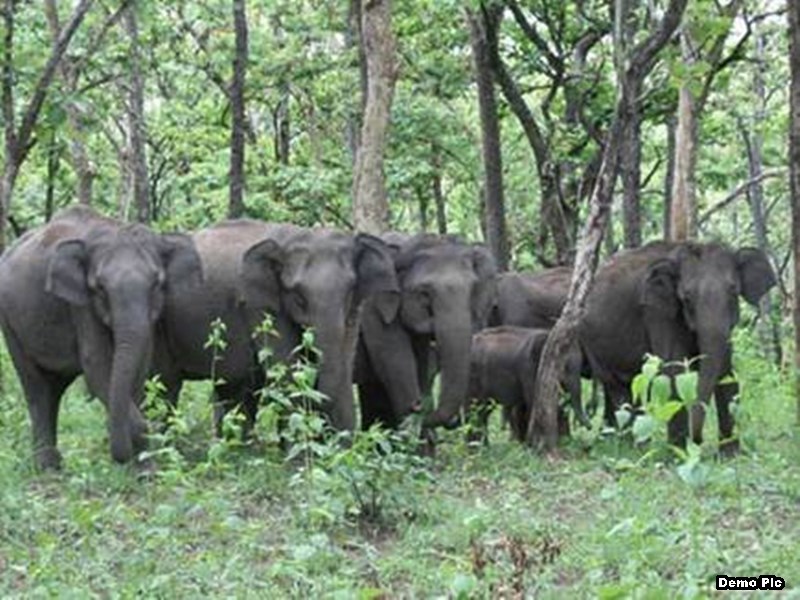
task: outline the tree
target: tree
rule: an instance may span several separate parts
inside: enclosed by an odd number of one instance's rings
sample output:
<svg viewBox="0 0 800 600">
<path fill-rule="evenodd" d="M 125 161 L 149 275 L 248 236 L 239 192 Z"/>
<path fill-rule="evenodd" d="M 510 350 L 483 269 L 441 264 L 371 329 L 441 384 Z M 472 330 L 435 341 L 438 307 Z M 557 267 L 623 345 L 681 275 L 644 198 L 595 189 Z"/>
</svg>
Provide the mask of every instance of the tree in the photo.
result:
<svg viewBox="0 0 800 600">
<path fill-rule="evenodd" d="M 150 223 L 149 181 L 146 148 L 146 127 L 144 109 L 144 81 L 137 15 L 137 2 L 133 1 L 125 12 L 123 23 L 129 42 L 129 78 L 127 84 L 127 97 L 125 102 L 129 141 L 128 162 L 136 221 L 142 223 Z"/>
<path fill-rule="evenodd" d="M 388 204 L 384 168 L 384 157 L 392 103 L 397 74 L 395 41 L 391 23 L 392 0 L 361 0 L 361 32 L 366 62 L 367 92 L 353 177 L 353 223 L 357 230 L 375 234 L 385 231 L 388 226 Z"/>
<path fill-rule="evenodd" d="M 793 315 L 795 339 L 795 389 L 798 420 L 800 424 L 800 5 L 796 2 L 787 2 L 790 44 L 789 52 L 791 77 L 790 92 L 790 148 L 789 152 L 790 174 L 790 184 L 792 203 L 792 238 L 794 269 L 794 300 Z"/>
<path fill-rule="evenodd" d="M 245 209 L 243 196 L 244 192 L 245 124 L 246 119 L 244 91 L 248 54 L 248 34 L 247 19 L 245 9 L 245 0 L 233 0 L 233 15 L 235 34 L 235 52 L 233 64 L 233 76 L 230 88 L 230 99 L 232 116 L 229 181 L 229 202 L 228 217 L 233 218 L 242 217 Z"/>
<path fill-rule="evenodd" d="M 641 87 L 643 80 L 652 69 L 661 50 L 669 41 L 680 23 L 688 0 L 671 0 L 660 24 L 655 31 L 632 50 L 624 76 L 618 83 L 619 89 L 613 121 L 605 139 L 602 162 L 590 202 L 590 211 L 581 233 L 569 294 L 561 315 L 551 332 L 543 350 L 538 372 L 534 406 L 528 423 L 527 440 L 529 444 L 550 451 L 555 450 L 558 434 L 557 414 L 559 395 L 559 378 L 565 367 L 567 352 L 573 343 L 579 320 L 593 281 L 602 242 L 610 212 L 618 169 L 620 150 L 626 128 L 637 103 L 636 93 Z"/>
<path fill-rule="evenodd" d="M 59 65 L 74 35 L 93 3 L 93 0 L 80 0 L 54 43 L 49 56 L 32 92 L 18 126 L 16 119 L 14 47 L 15 17 L 18 2 L 14 0 L 4 0 L 3 15 L 4 29 L 2 63 L 0 74 L 2 85 L 0 96 L 4 126 L 4 146 L 5 152 L 2 176 L 0 178 L 0 250 L 5 249 L 5 224 L 9 215 L 14 187 L 21 167 L 35 142 L 32 136 L 51 83 L 56 74 Z"/>
<path fill-rule="evenodd" d="M 484 172 L 484 191 L 483 195 L 484 219 L 487 243 L 501 271 L 507 271 L 509 256 L 503 189 L 503 172 L 500 139 L 500 129 L 488 41 L 490 37 L 495 36 L 499 21 L 499 11 L 493 6 L 488 8 L 482 2 L 478 14 L 467 8 L 467 18 L 469 25 L 475 75 L 477 83 L 480 120 L 482 137 L 482 152 Z"/>
</svg>

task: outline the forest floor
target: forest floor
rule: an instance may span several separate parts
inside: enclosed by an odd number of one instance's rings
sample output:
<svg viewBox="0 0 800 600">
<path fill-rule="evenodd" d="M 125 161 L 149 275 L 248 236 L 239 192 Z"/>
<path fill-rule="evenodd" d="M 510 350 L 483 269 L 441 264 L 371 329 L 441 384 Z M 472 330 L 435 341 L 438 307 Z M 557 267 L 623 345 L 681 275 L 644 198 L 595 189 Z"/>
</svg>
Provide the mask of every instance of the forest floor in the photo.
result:
<svg viewBox="0 0 800 600">
<path fill-rule="evenodd" d="M 800 597 L 800 442 L 789 381 L 753 351 L 739 348 L 736 365 L 742 388 L 739 416 L 746 453 L 722 462 L 713 458 L 715 421 L 709 418 L 702 466 L 692 477 L 681 477 L 677 458 L 633 446 L 630 440 L 581 430 L 554 459 L 541 458 L 507 439 L 496 416 L 490 446 L 470 447 L 460 432 L 447 432 L 434 459 L 418 460 L 376 439 L 381 452 L 368 444 L 335 458 L 311 441 L 290 462 L 268 438 L 256 449 L 212 441 L 207 385 L 192 385 L 185 395 L 175 444 L 162 442 L 157 473 L 145 479 L 109 460 L 102 407 L 74 385 L 62 405 L 59 443 L 66 462 L 62 473 L 38 474 L 31 469 L 28 417 L 7 357 L 3 363 L 5 389 L 0 399 L 0 597 L 336 597 L 347 598 L 632 597 L 665 598 L 714 596 L 715 575 L 783 577 L 791 591 L 783 597 Z"/>
</svg>

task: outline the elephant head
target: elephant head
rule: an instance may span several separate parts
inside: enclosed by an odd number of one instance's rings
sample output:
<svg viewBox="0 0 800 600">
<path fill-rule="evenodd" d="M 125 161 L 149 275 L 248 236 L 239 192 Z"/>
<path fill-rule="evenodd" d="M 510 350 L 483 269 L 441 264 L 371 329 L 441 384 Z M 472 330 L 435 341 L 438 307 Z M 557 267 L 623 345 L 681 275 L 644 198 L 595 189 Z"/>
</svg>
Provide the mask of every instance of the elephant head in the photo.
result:
<svg viewBox="0 0 800 600">
<path fill-rule="evenodd" d="M 688 243 L 677 246 L 667 256 L 651 264 L 643 280 L 641 300 L 651 337 L 661 339 L 669 339 L 675 335 L 675 322 L 682 323 L 681 329 L 696 341 L 696 351 L 702 356 L 699 369 L 698 401 L 707 402 L 719 380 L 730 367 L 730 334 L 739 317 L 739 296 L 756 306 L 760 299 L 776 282 L 776 276 L 765 254 L 760 250 L 753 248 L 741 248 L 737 252 L 720 244 L 704 244 Z"/>
<path fill-rule="evenodd" d="M 142 396 L 144 381 L 149 368 L 156 322 L 161 315 L 166 286 L 196 285 L 201 278 L 200 259 L 190 238 L 179 234 L 158 235 L 140 224 L 107 230 L 78 239 L 63 240 L 56 246 L 48 267 L 46 278 L 46 291 L 74 306 L 89 318 L 80 320 L 79 339 L 88 346 L 83 352 L 110 359 L 110 371 L 103 374 L 103 389 L 94 391 L 107 402 L 112 457 L 120 463 L 133 459 L 134 446 L 142 443 L 137 438 L 142 432 L 133 431 L 132 415 L 138 415 L 138 402 Z"/>
<path fill-rule="evenodd" d="M 355 425 L 352 388 L 353 362 L 358 325 L 358 309 L 365 298 L 372 297 L 384 320 L 394 319 L 399 306 L 399 288 L 390 251 L 386 244 L 378 238 L 365 234 L 351 235 L 328 229 L 298 229 L 296 233 L 280 240 L 268 238 L 250 247 L 243 257 L 241 283 L 246 312 L 260 315 L 265 309 L 286 319 L 298 327 L 313 327 L 316 334 L 316 344 L 321 353 L 317 388 L 329 399 L 327 411 L 333 426 L 338 429 L 352 430 Z"/>
<path fill-rule="evenodd" d="M 441 393 L 437 409 L 426 417 L 425 425 L 431 427 L 450 424 L 465 400 L 468 392 L 470 355 L 472 335 L 486 326 L 494 302 L 496 271 L 495 261 L 483 246 L 464 243 L 456 239 L 425 236 L 401 250 L 395 261 L 402 292 L 400 318 L 405 328 L 416 334 L 431 336 L 435 341 L 441 375 Z"/>
</svg>

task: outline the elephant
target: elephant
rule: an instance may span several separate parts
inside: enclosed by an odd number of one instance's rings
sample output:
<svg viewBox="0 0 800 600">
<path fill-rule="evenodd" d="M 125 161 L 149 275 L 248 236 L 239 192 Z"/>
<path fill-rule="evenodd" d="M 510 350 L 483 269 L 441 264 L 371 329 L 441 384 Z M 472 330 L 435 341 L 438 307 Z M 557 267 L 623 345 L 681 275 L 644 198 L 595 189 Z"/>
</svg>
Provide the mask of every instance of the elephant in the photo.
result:
<svg viewBox="0 0 800 600">
<path fill-rule="evenodd" d="M 492 325 L 511 325 L 523 327 L 548 329 L 553 327 L 560 315 L 566 300 L 573 271 L 570 267 L 555 267 L 534 273 L 522 272 L 507 272 L 499 275 L 497 283 L 497 297 L 490 321 Z"/>
<path fill-rule="evenodd" d="M 720 450 L 724 455 L 738 451 L 738 441 L 734 436 L 734 418 L 730 410 L 730 402 L 738 392 L 738 384 L 727 379 L 732 367 L 731 331 L 739 319 L 739 295 L 753 306 L 776 282 L 776 276 L 766 256 L 761 250 L 745 247 L 735 250 L 721 243 L 675 242 L 654 242 L 642 247 L 622 252 L 611 258 L 598 272 L 578 329 L 580 343 L 590 362 L 593 374 L 599 378 L 616 403 L 630 400 L 630 383 L 641 368 L 644 355 L 651 352 L 669 362 L 700 356 L 696 404 L 693 410 L 691 435 L 694 442 L 701 443 L 705 407 L 713 392 L 716 402 L 720 438 Z M 671 443 L 685 446 L 688 430 L 688 414 L 683 409 L 669 423 L 668 432 Z"/>
<path fill-rule="evenodd" d="M 430 431 L 439 426 L 450 426 L 465 403 L 468 389 L 470 350 L 473 334 L 485 326 L 494 300 L 497 269 L 493 258 L 484 246 L 465 242 L 456 237 L 425 234 L 410 236 L 394 233 L 383 236 L 395 251 L 394 263 L 401 292 L 400 308 L 394 319 L 382 314 L 374 300 L 368 300 L 363 307 L 356 375 L 364 429 L 377 422 L 395 428 L 406 416 L 421 409 L 421 399 L 429 392 L 435 369 L 441 369 L 441 389 L 438 405 L 423 418 L 423 428 Z"/>
<path fill-rule="evenodd" d="M 202 260 L 205 279 L 200 291 L 168 295 L 165 310 L 164 344 L 157 363 L 170 403 L 175 405 L 183 380 L 212 378 L 221 380 L 216 386 L 215 424 L 219 435 L 223 414 L 238 405 L 245 415 L 245 434 L 253 428 L 258 404 L 255 392 L 265 384 L 263 367 L 258 362 L 258 350 L 267 344 L 275 361 L 291 362 L 304 328 L 314 327 L 317 345 L 321 352 L 317 388 L 327 398 L 324 409 L 331 426 L 339 430 L 353 430 L 355 423 L 352 383 L 352 369 L 358 325 L 359 307 L 370 297 L 385 318 L 393 318 L 400 304 L 399 289 L 389 248 L 380 239 L 366 234 L 353 235 L 326 228 L 305 228 L 288 224 L 270 224 L 248 219 L 227 221 L 192 234 Z M 206 345 L 212 321 L 218 318 L 225 323 L 226 348 L 218 352 Z M 254 338 L 254 331 L 267 313 L 272 316 L 276 335 Z"/>
<path fill-rule="evenodd" d="M 512 437 L 521 442 L 525 441 L 530 411 L 535 401 L 535 388 L 539 361 L 550 330 L 510 326 L 499 326 L 482 330 L 473 336 L 470 363 L 470 381 L 468 395 L 474 406 L 486 406 L 491 398 L 497 401 L 503 408 L 511 428 Z M 561 384 L 572 400 L 576 415 L 582 415 L 580 404 L 581 353 L 577 347 L 568 356 Z M 562 434 L 569 434 L 569 423 L 564 410 L 559 409 L 559 429 Z M 481 411 L 484 439 L 488 439 L 486 425 L 487 411 Z"/>
<path fill-rule="evenodd" d="M 91 394 L 99 398 L 107 408 L 111 457 L 119 463 L 130 462 L 146 445 L 146 422 L 138 409 L 167 290 L 192 290 L 202 277 L 199 258 L 189 237 L 179 234 L 157 234 L 142 225 L 126 225 L 101 215 L 86 207 L 76 206 L 57 213 L 49 223 L 22 236 L 0 259 L 0 325 L 25 394 L 32 427 L 34 460 L 37 469 L 60 468 L 62 457 L 57 448 L 57 424 L 60 400 L 67 387 L 82 372 Z"/>
</svg>

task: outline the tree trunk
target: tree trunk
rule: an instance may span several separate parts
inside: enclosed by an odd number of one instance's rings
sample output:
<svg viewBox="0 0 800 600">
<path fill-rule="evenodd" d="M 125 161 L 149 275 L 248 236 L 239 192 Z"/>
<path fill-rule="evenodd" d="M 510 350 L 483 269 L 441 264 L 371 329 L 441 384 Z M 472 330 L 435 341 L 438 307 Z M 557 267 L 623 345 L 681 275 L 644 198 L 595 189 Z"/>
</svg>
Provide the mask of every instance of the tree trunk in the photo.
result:
<svg viewBox="0 0 800 600">
<path fill-rule="evenodd" d="M 129 75 L 126 105 L 133 200 L 136 221 L 140 223 L 149 223 L 150 219 L 149 184 L 148 169 L 146 151 L 146 129 L 144 111 L 144 80 L 142 70 L 142 61 L 138 29 L 137 2 L 133 2 L 124 14 L 124 26 L 130 43 L 129 58 Z"/>
<path fill-rule="evenodd" d="M 49 222 L 52 217 L 55 207 L 55 192 L 56 178 L 59 170 L 61 150 L 54 131 L 48 148 L 47 159 L 47 168 L 45 202 L 45 222 Z"/>
<path fill-rule="evenodd" d="M 756 241 L 759 248 L 768 256 L 772 255 L 771 248 L 769 243 L 764 206 L 763 179 L 763 142 L 761 130 L 766 117 L 766 93 L 764 75 L 765 63 L 763 34 L 756 34 L 755 39 L 756 60 L 753 85 L 757 102 L 752 131 L 748 131 L 746 125 L 740 121 L 740 128 L 747 151 L 750 180 L 754 182 L 748 189 L 748 197 Z M 779 367 L 782 362 L 782 354 L 780 324 L 780 318 L 774 309 L 770 294 L 765 294 L 760 302 L 761 316 L 759 323 L 759 332 L 766 348 L 772 348 L 774 361 Z"/>
<path fill-rule="evenodd" d="M 446 203 L 443 189 L 442 172 L 441 149 L 434 140 L 431 144 L 432 153 L 431 157 L 432 165 L 432 170 L 431 191 L 435 202 L 437 230 L 440 235 L 447 235 Z"/>
<path fill-rule="evenodd" d="M 624 244 L 625 248 L 635 248 L 641 245 L 642 240 L 641 227 L 641 205 L 640 198 L 641 176 L 641 114 L 640 103 L 637 99 L 632 109 L 630 121 L 625 127 L 624 138 L 621 148 L 620 167 L 623 189 L 623 210 Z M 634 95 L 638 98 L 640 92 L 636 91 Z"/>
<path fill-rule="evenodd" d="M 58 67 L 74 35 L 94 1 L 92 0 L 80 0 L 54 43 L 47 61 L 32 91 L 18 127 L 16 126 L 14 89 L 15 75 L 13 59 L 13 46 L 15 27 L 15 14 L 17 2 L 13 0 L 4 0 L 3 11 L 4 32 L 2 51 L 2 64 L 0 68 L 0 101 L 4 126 L 4 161 L 2 175 L 0 179 L 0 253 L 4 250 L 6 243 L 6 221 L 8 220 L 14 186 L 21 166 L 24 162 L 32 145 L 31 137 L 49 89 Z"/>
<path fill-rule="evenodd" d="M 672 196 L 672 191 L 674 180 L 676 145 L 676 137 L 677 121 L 676 116 L 669 116 L 666 121 L 667 137 L 667 161 L 664 181 L 663 202 L 664 200 L 663 217 L 663 239 L 672 239 L 671 232 Z"/>
<path fill-rule="evenodd" d="M 345 32 L 345 45 L 350 52 L 355 51 L 359 73 L 359 83 L 361 92 L 358 111 L 351 107 L 348 111 L 346 127 L 346 139 L 352 163 L 354 167 L 359 143 L 359 136 L 361 125 L 360 118 L 364 111 L 366 96 L 367 77 L 366 70 L 366 59 L 363 48 L 361 32 L 361 0 L 349 0 L 348 6 L 347 25 Z"/>
<path fill-rule="evenodd" d="M 63 104 L 70 132 L 69 147 L 71 165 L 77 177 L 78 183 L 77 195 L 79 203 L 86 205 L 90 205 L 92 201 L 92 191 L 96 170 L 95 166 L 89 157 L 84 141 L 86 137 L 86 128 L 84 124 L 84 114 L 78 103 L 71 99 L 67 99 Z M 64 57 L 60 63 L 59 73 L 69 98 L 77 95 L 79 75 L 69 57 Z M 51 35 L 55 42 L 62 31 L 55 0 L 45 0 L 45 11 Z"/>
<path fill-rule="evenodd" d="M 791 172 L 790 183 L 792 202 L 792 234 L 794 269 L 794 302 L 793 313 L 795 344 L 795 393 L 797 405 L 797 418 L 800 425 L 800 4 L 796 2 L 787 2 L 787 8 L 789 24 L 791 85 L 790 90 L 790 153 L 789 160 Z"/>
<path fill-rule="evenodd" d="M 233 15 L 235 34 L 235 53 L 233 63 L 233 77 L 230 87 L 230 99 L 232 115 L 229 178 L 229 202 L 228 215 L 231 219 L 243 216 L 245 210 L 244 199 L 244 170 L 246 117 L 245 110 L 244 88 L 248 56 L 248 33 L 245 9 L 245 0 L 233 0 Z"/>
<path fill-rule="evenodd" d="M 482 154 L 484 170 L 484 186 L 485 227 L 487 243 L 493 254 L 499 270 L 507 271 L 509 255 L 505 216 L 500 129 L 491 63 L 489 44 L 489 36 L 494 36 L 499 24 L 496 11 L 482 7 L 478 14 L 467 10 L 474 67 L 478 91 L 478 99 L 482 138 Z"/>
<path fill-rule="evenodd" d="M 361 44 L 364 50 L 366 69 L 366 99 L 353 179 L 353 220 L 356 230 L 379 235 L 388 228 L 389 212 L 384 170 L 384 158 L 394 90 L 397 74 L 395 41 L 391 26 L 391 0 L 361 0 Z"/>
<path fill-rule="evenodd" d="M 675 168 L 673 176 L 670 235 L 672 240 L 681 241 L 697 238 L 697 211 L 695 181 L 695 174 L 697 147 L 697 114 L 696 99 L 689 81 L 680 86 L 679 94 L 675 146 Z M 693 41 L 685 30 L 680 37 L 684 64 L 690 69 L 694 63 Z"/>
<path fill-rule="evenodd" d="M 605 139 L 602 162 L 590 201 L 589 214 L 580 236 L 569 294 L 561 315 L 550 334 L 543 350 L 537 377 L 535 400 L 530 416 L 526 439 L 529 444 L 553 452 L 556 447 L 558 435 L 558 418 L 559 382 L 565 367 L 568 349 L 574 344 L 578 324 L 593 280 L 602 241 L 609 217 L 618 167 L 620 146 L 623 142 L 624 130 L 630 118 L 637 98 L 632 91 L 639 90 L 645 77 L 650 72 L 660 51 L 667 44 L 680 22 L 688 0 L 671 0 L 660 26 L 630 52 L 627 70 L 619 84 L 618 98 L 613 120 Z"/>
</svg>

